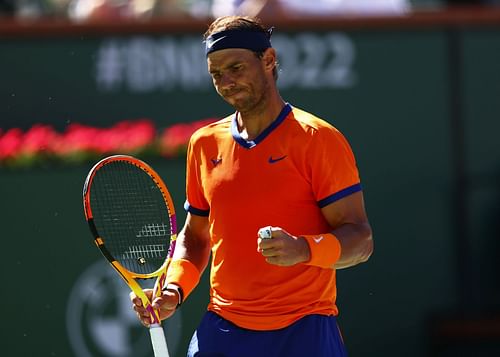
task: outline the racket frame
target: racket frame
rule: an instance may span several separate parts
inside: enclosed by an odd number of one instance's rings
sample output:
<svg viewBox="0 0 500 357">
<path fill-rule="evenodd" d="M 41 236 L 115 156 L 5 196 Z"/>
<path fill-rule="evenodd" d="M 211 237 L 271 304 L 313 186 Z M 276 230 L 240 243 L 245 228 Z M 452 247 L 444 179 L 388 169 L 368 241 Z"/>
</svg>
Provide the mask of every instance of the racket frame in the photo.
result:
<svg viewBox="0 0 500 357">
<path fill-rule="evenodd" d="M 155 356 L 168 356 L 168 351 L 165 338 L 161 324 L 159 312 L 153 308 L 151 302 L 136 279 L 148 279 L 157 278 L 153 288 L 153 297 L 161 296 L 163 287 L 165 286 L 166 275 L 175 247 L 177 235 L 176 219 L 175 210 L 171 196 L 165 184 L 156 171 L 143 161 L 132 156 L 126 155 L 113 155 L 102 159 L 93 166 L 89 172 L 85 181 L 83 192 L 83 200 L 85 216 L 94 238 L 95 243 L 103 255 L 135 294 L 135 295 L 141 299 L 143 305 L 150 314 L 150 324 L 149 328 Z M 112 255 L 105 245 L 105 239 L 101 237 L 95 225 L 91 205 L 90 195 L 92 190 L 92 183 L 95 176 L 99 169 L 106 165 L 118 161 L 123 161 L 133 165 L 145 172 L 152 180 L 159 189 L 168 208 L 168 214 L 170 222 L 170 244 L 166 259 L 162 266 L 155 271 L 150 273 L 138 273 L 132 272 L 123 267 Z"/>
</svg>

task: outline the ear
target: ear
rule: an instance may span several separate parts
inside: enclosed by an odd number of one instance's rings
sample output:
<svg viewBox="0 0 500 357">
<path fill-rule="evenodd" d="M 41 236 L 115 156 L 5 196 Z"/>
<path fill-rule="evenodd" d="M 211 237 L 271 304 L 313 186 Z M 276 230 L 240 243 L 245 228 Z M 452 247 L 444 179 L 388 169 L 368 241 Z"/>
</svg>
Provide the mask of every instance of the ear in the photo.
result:
<svg viewBox="0 0 500 357">
<path fill-rule="evenodd" d="M 266 70 L 268 70 L 272 71 L 276 65 L 277 60 L 277 56 L 276 51 L 274 48 L 269 48 L 264 51 L 262 59 L 263 62 Z"/>
</svg>

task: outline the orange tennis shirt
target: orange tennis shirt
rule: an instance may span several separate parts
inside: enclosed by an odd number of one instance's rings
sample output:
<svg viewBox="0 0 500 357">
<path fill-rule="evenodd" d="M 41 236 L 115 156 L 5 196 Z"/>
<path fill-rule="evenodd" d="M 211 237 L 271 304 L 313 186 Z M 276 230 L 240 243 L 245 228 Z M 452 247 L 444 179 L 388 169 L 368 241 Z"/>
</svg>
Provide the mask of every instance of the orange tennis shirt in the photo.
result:
<svg viewBox="0 0 500 357">
<path fill-rule="evenodd" d="M 202 128 L 193 134 L 188 148 L 187 167 L 187 200 L 184 208 L 192 214 L 208 216 L 210 230 L 212 257 L 210 279 L 210 300 L 208 309 L 241 327 L 256 330 L 269 330 L 282 328 L 309 314 L 337 315 L 335 270 L 300 264 L 289 267 L 281 267 L 269 264 L 257 250 L 257 233 L 259 228 L 269 225 L 279 227 L 294 235 L 326 233 L 332 231 L 321 213 L 321 208 L 361 189 L 358 172 L 351 148 L 342 134 L 328 123 L 308 113 L 287 104 L 274 122 L 252 142 L 242 139 L 237 129 L 236 114 Z"/>
</svg>

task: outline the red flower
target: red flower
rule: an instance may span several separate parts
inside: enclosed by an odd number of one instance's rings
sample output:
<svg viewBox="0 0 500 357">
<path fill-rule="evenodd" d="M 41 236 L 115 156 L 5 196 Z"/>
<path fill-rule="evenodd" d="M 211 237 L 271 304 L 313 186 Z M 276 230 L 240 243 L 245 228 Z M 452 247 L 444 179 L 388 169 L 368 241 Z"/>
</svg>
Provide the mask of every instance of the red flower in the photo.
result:
<svg viewBox="0 0 500 357">
<path fill-rule="evenodd" d="M 62 156 L 88 151 L 90 152 L 94 151 L 95 144 L 98 134 L 98 130 L 97 128 L 75 123 L 71 123 L 66 129 L 66 130 L 52 146 L 52 149 L 57 155 Z"/>
<path fill-rule="evenodd" d="M 54 141 L 56 141 L 59 135 L 53 128 L 47 125 L 36 124 L 27 131 L 24 135 L 20 152 L 22 155 L 31 156 L 44 153 L 47 153 L 51 151 L 51 146 Z"/>
<path fill-rule="evenodd" d="M 152 121 L 147 119 L 141 119 L 143 120 L 131 121 L 124 121 L 119 123 L 110 129 L 108 134 L 110 138 L 111 151 L 115 151 L 125 153 L 132 153 L 141 151 L 150 146 L 154 143 L 156 135 L 156 129 Z"/>
<path fill-rule="evenodd" d="M 64 133 L 53 147 L 53 150 L 57 155 L 80 161 L 89 156 L 99 156 L 104 154 L 119 153 L 137 153 L 149 147 L 155 142 L 156 130 L 153 121 L 146 119 L 131 121 L 122 121 L 109 128 L 99 128 L 78 124 L 72 124 L 67 127 Z"/>
<path fill-rule="evenodd" d="M 36 124 L 25 133 L 19 128 L 10 129 L 6 131 L 0 129 L 0 164 L 5 162 L 19 166 L 31 165 L 40 159 L 50 156 L 54 158 L 67 161 L 80 162 L 97 159 L 97 157 L 116 153 L 131 154 L 137 154 L 149 151 L 161 154 L 170 157 L 184 153 L 191 134 L 199 128 L 212 122 L 217 119 L 205 119 L 190 123 L 183 123 L 174 125 L 164 130 L 160 138 L 157 138 L 156 129 L 154 123 L 148 119 L 122 121 L 109 128 L 98 128 L 75 123 L 68 125 L 63 133 L 58 133 L 50 125 Z"/>
<path fill-rule="evenodd" d="M 17 128 L 13 128 L 6 131 L 0 138 L 0 160 L 12 159 L 18 154 L 22 145 L 23 133 L 21 129 Z"/>
</svg>

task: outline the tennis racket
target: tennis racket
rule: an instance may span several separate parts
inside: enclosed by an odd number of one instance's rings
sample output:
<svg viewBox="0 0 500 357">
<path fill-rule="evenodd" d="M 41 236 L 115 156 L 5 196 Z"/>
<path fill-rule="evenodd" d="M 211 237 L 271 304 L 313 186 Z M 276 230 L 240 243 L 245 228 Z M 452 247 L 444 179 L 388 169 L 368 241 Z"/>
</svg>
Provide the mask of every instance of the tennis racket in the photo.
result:
<svg viewBox="0 0 500 357">
<path fill-rule="evenodd" d="M 160 177 L 148 164 L 134 157 L 123 155 L 115 155 L 103 159 L 93 166 L 86 179 L 83 190 L 84 212 L 95 242 L 103 255 L 136 295 L 142 300 L 143 305 L 151 314 L 150 334 L 155 357 L 169 357 L 166 340 L 161 324 L 158 311 L 153 308 L 150 301 L 139 284 L 138 280 L 156 278 L 153 290 L 153 297 L 160 296 L 165 283 L 167 269 L 175 247 L 177 229 L 173 202 L 165 184 Z"/>
</svg>

